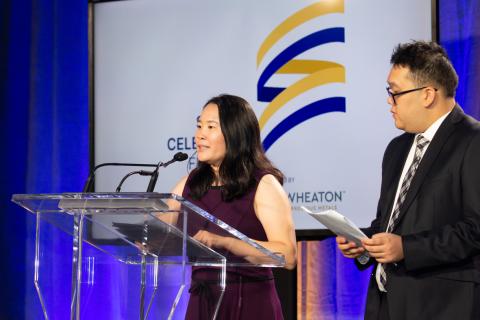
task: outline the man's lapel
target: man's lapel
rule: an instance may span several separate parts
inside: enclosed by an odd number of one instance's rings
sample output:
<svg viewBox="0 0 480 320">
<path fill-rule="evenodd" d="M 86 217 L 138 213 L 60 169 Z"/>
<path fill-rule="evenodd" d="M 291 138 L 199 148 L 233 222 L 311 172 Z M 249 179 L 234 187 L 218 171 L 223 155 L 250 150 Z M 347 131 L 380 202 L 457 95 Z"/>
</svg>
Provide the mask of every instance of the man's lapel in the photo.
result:
<svg viewBox="0 0 480 320">
<path fill-rule="evenodd" d="M 383 178 L 388 185 L 384 189 L 386 193 L 382 205 L 382 211 L 381 228 L 380 233 L 386 230 L 390 215 L 392 210 L 393 204 L 399 181 L 403 168 L 414 138 L 414 134 L 408 134 L 401 137 L 388 162 L 389 167 L 385 169 L 385 175 Z"/>
<path fill-rule="evenodd" d="M 395 225 L 394 229 L 400 224 L 402 218 L 408 210 L 413 201 L 416 197 L 425 179 L 446 142 L 455 129 L 455 125 L 464 118 L 464 114 L 461 108 L 457 105 L 447 117 L 441 125 L 435 135 L 423 157 L 416 172 L 406 196 L 405 200 L 400 209 L 400 212 L 397 223 Z"/>
</svg>

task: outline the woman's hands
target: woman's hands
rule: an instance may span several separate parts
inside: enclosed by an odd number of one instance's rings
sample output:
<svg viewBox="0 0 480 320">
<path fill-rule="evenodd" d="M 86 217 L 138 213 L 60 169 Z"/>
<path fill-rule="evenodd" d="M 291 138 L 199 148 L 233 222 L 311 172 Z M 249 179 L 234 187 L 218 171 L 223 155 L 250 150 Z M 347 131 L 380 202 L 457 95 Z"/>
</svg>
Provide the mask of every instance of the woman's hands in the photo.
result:
<svg viewBox="0 0 480 320">
<path fill-rule="evenodd" d="M 229 237 L 220 236 L 205 230 L 199 230 L 193 237 L 194 239 L 211 248 L 218 248 L 230 250 L 228 249 L 232 246 L 230 244 L 233 238 Z"/>
</svg>

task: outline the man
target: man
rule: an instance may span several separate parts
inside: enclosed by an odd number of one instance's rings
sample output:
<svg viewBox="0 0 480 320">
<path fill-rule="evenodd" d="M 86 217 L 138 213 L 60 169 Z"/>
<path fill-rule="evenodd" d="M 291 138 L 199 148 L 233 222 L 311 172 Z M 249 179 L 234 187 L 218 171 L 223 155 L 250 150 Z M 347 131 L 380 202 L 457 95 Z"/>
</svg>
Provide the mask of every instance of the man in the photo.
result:
<svg viewBox="0 0 480 320">
<path fill-rule="evenodd" d="M 338 247 L 346 257 L 355 258 L 357 266 L 362 269 L 375 263 L 368 291 L 365 319 L 480 319 L 480 272 L 474 268 L 480 254 L 480 123 L 465 114 L 455 101 L 455 94 L 458 78 L 443 48 L 432 42 L 414 41 L 397 46 L 391 58 L 392 67 L 388 77 L 388 100 L 396 127 L 406 132 L 391 141 L 385 152 L 382 165 L 382 183 L 376 218 L 366 233 L 370 238 L 362 240 L 362 248 L 340 236 L 337 239 Z"/>
</svg>

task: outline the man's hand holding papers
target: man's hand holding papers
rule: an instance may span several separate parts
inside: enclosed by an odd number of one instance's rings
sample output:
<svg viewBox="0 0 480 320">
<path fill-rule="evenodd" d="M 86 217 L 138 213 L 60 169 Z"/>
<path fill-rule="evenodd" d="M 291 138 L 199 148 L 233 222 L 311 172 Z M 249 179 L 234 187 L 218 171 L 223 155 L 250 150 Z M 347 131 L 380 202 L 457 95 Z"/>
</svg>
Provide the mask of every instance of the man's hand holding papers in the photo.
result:
<svg viewBox="0 0 480 320">
<path fill-rule="evenodd" d="M 366 251 L 362 244 L 362 240 L 368 238 L 356 225 L 344 216 L 334 210 L 330 210 L 319 212 L 313 212 L 303 206 L 302 209 L 337 235 L 336 241 L 340 250 L 341 250 L 344 256 L 350 258 L 357 258 L 363 255 L 368 259 L 368 255 L 366 256 Z"/>
</svg>

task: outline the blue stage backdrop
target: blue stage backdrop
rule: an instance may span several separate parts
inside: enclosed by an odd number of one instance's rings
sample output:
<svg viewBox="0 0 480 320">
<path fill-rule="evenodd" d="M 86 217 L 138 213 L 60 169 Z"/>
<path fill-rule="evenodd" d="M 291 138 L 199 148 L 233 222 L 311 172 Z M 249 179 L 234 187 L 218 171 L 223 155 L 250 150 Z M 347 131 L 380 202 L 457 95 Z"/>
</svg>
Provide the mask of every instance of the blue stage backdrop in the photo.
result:
<svg viewBox="0 0 480 320">
<path fill-rule="evenodd" d="M 458 0 L 454 1 L 440 0 L 439 23 L 438 22 L 440 43 L 445 47 L 450 57 L 459 76 L 459 85 L 456 98 L 459 104 L 464 108 L 465 112 L 479 119 L 480 117 L 480 101 L 478 90 L 480 83 L 480 0 Z"/>
<path fill-rule="evenodd" d="M 0 137 L 3 150 L 0 163 L 0 227 L 3 259 L 1 265 L 2 281 L 0 319 L 41 319 L 39 303 L 33 285 L 33 271 L 34 217 L 10 202 L 12 193 L 40 193 L 80 191 L 88 172 L 88 81 L 87 0 L 1 0 L 0 5 L 0 112 L 1 116 Z M 480 56 L 480 1 L 451 0 L 439 0 L 440 41 L 446 48 L 460 76 L 460 86 L 457 93 L 459 102 L 468 114 L 480 118 L 480 100 L 475 89 L 479 86 L 480 63 L 476 57 Z M 59 281 L 53 290 L 52 295 L 63 293 L 71 271 L 65 267 L 65 281 Z M 327 319 L 349 319 L 337 313 L 341 310 L 330 310 Z M 326 277 L 344 274 L 340 270 L 349 269 L 338 265 Z M 60 241 L 56 241 L 58 250 L 70 250 Z M 324 263 L 328 259 L 336 259 L 330 253 L 320 258 Z M 323 244 L 327 249 L 334 245 L 327 240 Z M 59 306 L 59 312 L 64 312 L 64 306 Z M 362 304 L 355 307 L 363 310 Z M 359 314 L 355 311 L 348 314 Z"/>
<path fill-rule="evenodd" d="M 42 193 L 80 191 L 89 169 L 88 138 L 88 12 L 86 0 L 1 0 L 0 5 L 0 110 L 1 116 L 0 137 L 3 150 L 0 160 L 2 171 L 0 175 L 0 231 L 2 247 L 2 279 L 0 319 L 41 319 L 39 303 L 33 286 L 34 216 L 9 201 L 13 193 Z M 65 283 L 69 283 L 67 278 L 56 284 L 52 293 L 60 296 Z M 59 251 L 66 245 L 54 238 L 61 235 L 53 234 L 51 239 Z M 69 268 L 63 267 L 64 272 L 70 274 Z"/>
</svg>

